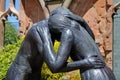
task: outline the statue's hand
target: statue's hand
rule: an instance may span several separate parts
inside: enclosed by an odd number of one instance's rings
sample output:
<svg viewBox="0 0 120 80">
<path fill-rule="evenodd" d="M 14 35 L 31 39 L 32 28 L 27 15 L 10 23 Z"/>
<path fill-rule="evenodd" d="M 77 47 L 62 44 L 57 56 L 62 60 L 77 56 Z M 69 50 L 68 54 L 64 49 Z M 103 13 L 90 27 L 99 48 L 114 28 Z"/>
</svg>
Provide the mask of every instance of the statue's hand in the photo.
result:
<svg viewBox="0 0 120 80">
<path fill-rule="evenodd" d="M 95 56 L 93 57 L 89 57 L 85 59 L 86 65 L 87 66 L 89 66 L 91 68 L 101 68 L 105 66 L 105 62 L 102 61 L 102 59 L 101 61 L 99 57 Z"/>
</svg>

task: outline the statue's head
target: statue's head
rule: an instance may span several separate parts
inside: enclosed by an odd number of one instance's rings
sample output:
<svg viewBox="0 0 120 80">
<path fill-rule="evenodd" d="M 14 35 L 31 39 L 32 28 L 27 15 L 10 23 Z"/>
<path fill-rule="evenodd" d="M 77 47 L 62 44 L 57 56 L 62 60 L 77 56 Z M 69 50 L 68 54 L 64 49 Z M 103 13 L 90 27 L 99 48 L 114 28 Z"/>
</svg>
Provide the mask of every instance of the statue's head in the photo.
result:
<svg viewBox="0 0 120 80">
<path fill-rule="evenodd" d="M 77 16 L 70 11 L 69 9 L 63 7 L 59 7 L 55 9 L 50 13 L 50 17 L 57 14 L 63 15 L 63 16 L 72 20 L 77 21 L 76 18 L 77 17 L 79 16 Z"/>
<path fill-rule="evenodd" d="M 69 28 L 71 24 L 71 20 L 68 18 L 60 14 L 56 14 L 51 16 L 50 16 L 48 20 L 48 24 L 50 28 L 50 30 L 51 30 L 57 33 L 60 32 L 65 28 Z"/>
<path fill-rule="evenodd" d="M 65 16 L 67 16 L 73 13 L 68 9 L 63 7 L 59 7 L 57 8 L 50 13 L 50 17 L 51 16 L 55 14 L 61 14 Z"/>
<path fill-rule="evenodd" d="M 57 8 L 50 13 L 50 16 L 48 20 L 48 24 L 50 28 L 50 30 L 54 31 L 55 32 L 63 32 L 61 31 L 65 28 L 69 28 L 73 27 L 72 25 L 71 27 L 71 22 L 76 21 L 76 15 L 72 13 L 69 9 L 63 7 L 59 7 Z M 77 26 L 73 26 L 75 27 L 73 28 L 79 29 L 79 27 Z"/>
</svg>

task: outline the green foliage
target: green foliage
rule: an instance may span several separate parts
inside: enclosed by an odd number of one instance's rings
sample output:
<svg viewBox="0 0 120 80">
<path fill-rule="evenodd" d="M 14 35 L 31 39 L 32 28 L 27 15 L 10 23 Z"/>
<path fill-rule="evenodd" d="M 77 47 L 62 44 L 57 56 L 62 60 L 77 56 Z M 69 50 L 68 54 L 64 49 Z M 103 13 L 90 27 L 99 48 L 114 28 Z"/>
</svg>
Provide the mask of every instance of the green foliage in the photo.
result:
<svg viewBox="0 0 120 80">
<path fill-rule="evenodd" d="M 60 44 L 60 42 L 56 40 L 54 44 L 54 48 L 55 52 L 57 52 Z"/>
<path fill-rule="evenodd" d="M 62 76 L 66 74 L 64 73 L 54 73 L 54 74 L 49 70 L 48 66 L 44 63 L 42 69 L 42 80 L 62 80 Z"/>
<path fill-rule="evenodd" d="M 14 25 L 13 26 L 10 22 L 6 21 L 5 26 L 5 27 L 4 40 L 5 38 L 4 43 L 5 47 L 6 45 L 16 43 L 18 39 L 18 33 Z"/>
<path fill-rule="evenodd" d="M 5 76 L 8 69 L 15 57 L 17 53 L 20 46 L 20 44 L 22 41 L 23 40 L 18 40 L 17 43 L 13 44 L 10 44 L 4 47 L 0 52 L 0 80 L 5 80 Z"/>
</svg>

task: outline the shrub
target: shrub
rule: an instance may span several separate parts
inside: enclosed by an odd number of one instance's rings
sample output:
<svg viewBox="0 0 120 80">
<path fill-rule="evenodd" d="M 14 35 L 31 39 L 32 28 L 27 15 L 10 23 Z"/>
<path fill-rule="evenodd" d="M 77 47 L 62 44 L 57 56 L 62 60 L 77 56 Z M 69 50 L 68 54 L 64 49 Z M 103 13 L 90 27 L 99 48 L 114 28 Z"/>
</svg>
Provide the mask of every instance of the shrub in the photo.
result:
<svg viewBox="0 0 120 80">
<path fill-rule="evenodd" d="M 62 76 L 66 74 L 64 73 L 54 73 L 54 74 L 49 70 L 48 66 L 44 63 L 42 69 L 42 80 L 62 80 Z"/>
<path fill-rule="evenodd" d="M 0 66 L 0 80 L 5 80 L 5 76 L 8 69 L 15 57 L 17 53 L 20 46 L 20 43 L 23 41 L 19 40 L 18 39 L 17 43 L 13 44 L 10 44 L 4 47 L 0 52 L 0 63 L 1 61 Z"/>
</svg>

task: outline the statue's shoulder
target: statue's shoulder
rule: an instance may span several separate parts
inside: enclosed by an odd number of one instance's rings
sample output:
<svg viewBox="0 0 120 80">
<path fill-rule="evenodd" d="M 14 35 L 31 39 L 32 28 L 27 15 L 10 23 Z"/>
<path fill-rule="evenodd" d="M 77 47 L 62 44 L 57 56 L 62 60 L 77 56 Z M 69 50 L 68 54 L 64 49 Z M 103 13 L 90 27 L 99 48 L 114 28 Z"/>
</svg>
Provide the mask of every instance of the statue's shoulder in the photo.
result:
<svg viewBox="0 0 120 80">
<path fill-rule="evenodd" d="M 48 24 L 47 20 L 43 20 L 38 22 L 33 24 L 29 29 L 30 33 L 32 30 L 32 32 L 37 30 L 40 31 L 43 29 L 46 30 L 48 30 Z"/>
<path fill-rule="evenodd" d="M 44 26 L 48 25 L 48 20 L 43 20 L 38 22 L 37 22 L 32 25 L 33 26 Z"/>
</svg>

